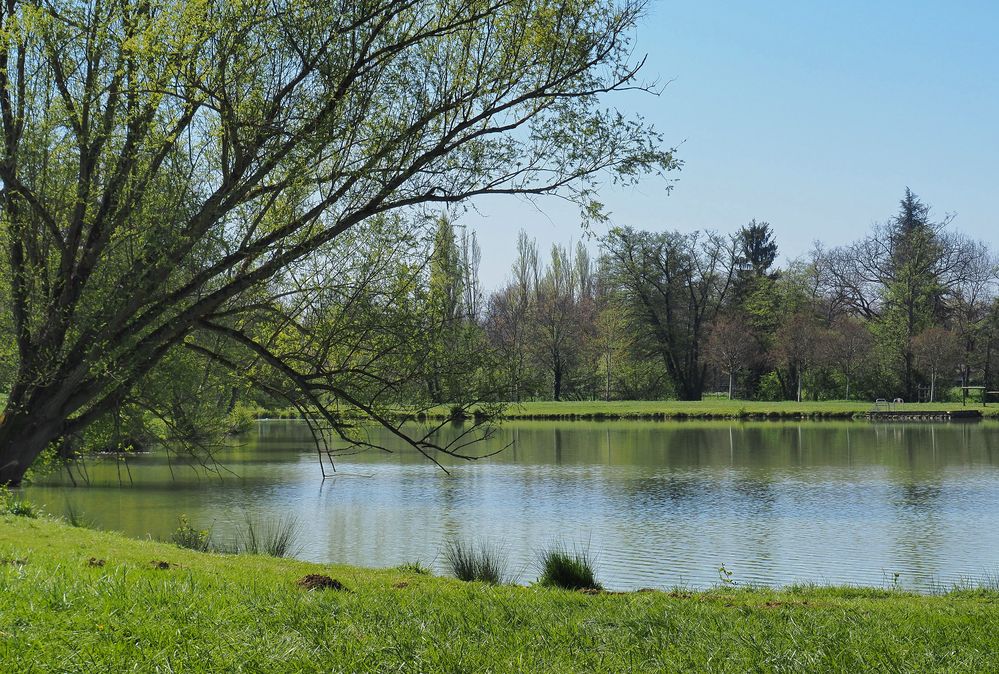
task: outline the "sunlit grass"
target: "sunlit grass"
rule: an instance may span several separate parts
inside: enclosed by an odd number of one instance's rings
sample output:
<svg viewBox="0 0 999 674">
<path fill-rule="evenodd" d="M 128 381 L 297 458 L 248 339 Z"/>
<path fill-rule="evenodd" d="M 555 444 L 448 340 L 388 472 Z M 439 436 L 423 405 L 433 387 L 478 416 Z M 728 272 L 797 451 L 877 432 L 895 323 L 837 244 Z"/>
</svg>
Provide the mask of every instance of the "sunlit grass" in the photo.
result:
<svg viewBox="0 0 999 674">
<path fill-rule="evenodd" d="M 504 416 L 509 419 L 563 420 L 576 419 L 594 420 L 605 419 L 696 419 L 700 418 L 749 419 L 840 419 L 862 418 L 875 407 L 873 401 L 804 401 L 800 403 L 793 401 L 758 401 L 730 400 L 720 397 L 708 397 L 700 401 L 537 401 L 507 404 Z M 909 412 L 975 410 L 987 417 L 999 417 L 999 403 L 984 407 L 979 403 L 969 403 L 965 407 L 959 402 L 933 403 L 903 403 L 898 409 Z M 449 410 L 443 406 L 429 411 L 428 416 L 432 418 L 448 418 Z"/>
<path fill-rule="evenodd" d="M 166 543 L 132 540 L 116 534 L 76 528 L 55 521 L 3 515 L 0 526 L 0 671 L 268 671 L 418 672 L 827 671 L 991 671 L 999 654 L 999 594 L 991 590 L 968 588 L 942 596 L 920 596 L 890 589 L 800 587 L 793 590 L 721 588 L 704 592 L 685 590 L 590 594 L 541 588 L 467 583 L 398 569 L 370 570 L 251 555 L 239 556 L 198 553 Z M 305 590 L 295 583 L 307 574 L 323 574 L 339 581 L 349 591 Z"/>
</svg>

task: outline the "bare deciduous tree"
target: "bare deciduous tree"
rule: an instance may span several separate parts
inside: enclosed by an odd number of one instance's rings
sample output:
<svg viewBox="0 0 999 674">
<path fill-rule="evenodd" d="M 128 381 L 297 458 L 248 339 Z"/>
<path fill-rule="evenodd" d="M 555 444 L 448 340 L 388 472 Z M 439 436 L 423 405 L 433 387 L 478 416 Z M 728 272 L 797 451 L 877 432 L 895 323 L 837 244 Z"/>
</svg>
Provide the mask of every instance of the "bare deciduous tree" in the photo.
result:
<svg viewBox="0 0 999 674">
<path fill-rule="evenodd" d="M 873 337 L 864 323 L 853 317 L 842 317 L 837 320 L 820 336 L 819 351 L 820 360 L 836 368 L 845 380 L 845 396 L 848 401 L 851 397 L 851 383 L 854 376 L 870 359 L 873 347 Z"/>
<path fill-rule="evenodd" d="M 713 324 L 706 343 L 706 353 L 708 360 L 721 369 L 728 377 L 728 399 L 733 399 L 734 380 L 737 373 L 751 366 L 758 356 L 758 341 L 748 327 L 745 317 L 730 315 L 719 317 Z"/>
<path fill-rule="evenodd" d="M 929 376 L 930 382 L 929 402 L 934 402 L 935 398 L 937 379 L 948 372 L 954 372 L 960 363 L 961 353 L 959 338 L 954 332 L 938 326 L 934 326 L 927 329 L 914 337 L 912 343 L 912 349 L 917 367 Z"/>
</svg>

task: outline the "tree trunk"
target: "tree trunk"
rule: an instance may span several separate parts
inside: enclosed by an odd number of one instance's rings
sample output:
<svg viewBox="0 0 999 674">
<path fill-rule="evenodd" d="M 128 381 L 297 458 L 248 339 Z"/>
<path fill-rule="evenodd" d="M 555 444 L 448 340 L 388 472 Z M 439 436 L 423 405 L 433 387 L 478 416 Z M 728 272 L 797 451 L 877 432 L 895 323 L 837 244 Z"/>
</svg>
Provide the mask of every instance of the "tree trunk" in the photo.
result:
<svg viewBox="0 0 999 674">
<path fill-rule="evenodd" d="M 850 379 L 848 376 L 846 379 L 846 400 L 849 401 L 850 399 Z"/>
<path fill-rule="evenodd" d="M 728 392 L 728 399 L 731 401 L 733 397 L 733 373 L 731 372 L 729 373 Z"/>
<path fill-rule="evenodd" d="M 796 400 L 799 404 L 801 402 L 802 382 L 802 377 L 801 372 L 799 369 L 797 380 L 797 387 Z"/>
<path fill-rule="evenodd" d="M 934 403 L 935 386 L 935 382 L 936 376 L 935 371 L 931 373 L 931 381 L 929 401 L 930 403 Z"/>
<path fill-rule="evenodd" d="M 698 401 L 702 400 L 703 394 L 703 386 L 696 383 L 685 380 L 680 384 L 677 399 L 681 401 Z"/>
<path fill-rule="evenodd" d="M 907 349 L 904 355 L 903 389 L 907 400 L 915 400 L 917 397 L 915 390 L 915 385 L 913 375 L 913 358 L 911 350 Z"/>
<path fill-rule="evenodd" d="M 44 415 L 34 413 L 26 407 L 9 403 L 0 419 L 0 486 L 19 486 L 26 472 L 41 453 L 62 434 L 63 421 L 48 418 Z"/>
<path fill-rule="evenodd" d="M 986 387 L 986 391 L 993 388 L 992 384 L 993 380 L 992 365 L 992 353 L 993 341 L 990 335 L 986 343 L 985 358 L 983 369 L 983 383 Z"/>
<path fill-rule="evenodd" d="M 605 362 L 606 366 L 606 381 L 605 396 L 605 400 L 609 402 L 610 398 L 611 382 L 611 361 L 610 357 L 607 357 Z"/>
<path fill-rule="evenodd" d="M 562 385 L 562 369 L 560 360 L 556 358 L 553 370 L 553 396 L 555 401 L 560 401 Z"/>
</svg>

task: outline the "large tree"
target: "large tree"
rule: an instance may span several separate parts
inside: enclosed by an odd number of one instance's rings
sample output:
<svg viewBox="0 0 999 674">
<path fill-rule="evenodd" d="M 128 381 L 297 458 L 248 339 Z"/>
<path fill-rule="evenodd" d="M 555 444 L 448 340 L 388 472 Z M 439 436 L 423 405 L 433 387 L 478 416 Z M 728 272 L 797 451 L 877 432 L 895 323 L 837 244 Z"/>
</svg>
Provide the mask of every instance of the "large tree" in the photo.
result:
<svg viewBox="0 0 999 674">
<path fill-rule="evenodd" d="M 703 392 L 708 365 L 702 351 L 710 327 L 718 315 L 733 284 L 738 256 L 735 239 L 712 233 L 647 232 L 626 228 L 613 229 L 604 242 L 605 260 L 609 279 L 628 307 L 636 332 L 641 335 L 647 351 L 661 359 L 673 383 L 677 397 L 682 400 L 700 400 Z"/>
<path fill-rule="evenodd" d="M 497 373 L 504 399 L 518 402 L 535 392 L 535 379 L 532 375 L 529 356 L 532 337 L 537 328 L 534 318 L 537 288 L 540 283 L 539 255 L 536 241 L 521 229 L 517 241 L 517 256 L 512 265 L 512 278 L 506 286 L 490 296 L 486 309 L 485 328 L 487 337 L 500 356 L 500 367 Z"/>
<path fill-rule="evenodd" d="M 6 0 L 0 7 L 0 115 L 2 123 L 0 229 L 5 302 L 16 351 L 9 394 L 0 424 L 0 483 L 17 483 L 43 448 L 109 414 L 177 348 L 198 346 L 201 334 L 225 339 L 303 390 L 321 413 L 333 402 L 367 407 L 346 378 L 334 386 L 320 362 L 289 361 L 244 327 L 248 316 L 276 306 L 260 298 L 297 265 L 311 258 L 336 259 L 338 238 L 355 226 L 388 211 L 457 202 L 478 195 L 560 193 L 589 207 L 597 178 L 609 171 L 626 180 L 675 165 L 655 134 L 640 122 L 597 107 L 602 93 L 641 85 L 630 57 L 632 31 L 642 10 L 641 2 L 601 0 L 560 3 L 538 0 L 263 2 L 152 0 Z M 432 439 L 415 438 L 416 449 L 435 450 Z"/>
<path fill-rule="evenodd" d="M 915 398 L 918 385 L 912 348 L 912 339 L 927 327 L 945 322 L 955 307 L 955 293 L 976 270 L 976 264 L 982 252 L 979 244 L 947 229 L 952 217 L 934 220 L 929 207 L 907 188 L 896 215 L 887 222 L 876 225 L 868 236 L 850 246 L 829 251 L 825 272 L 836 299 L 862 317 L 873 320 L 883 357 L 898 368 L 900 392 L 907 398 Z"/>
<path fill-rule="evenodd" d="M 556 244 L 552 246 L 550 261 L 537 287 L 533 313 L 535 349 L 538 363 L 550 376 L 552 398 L 558 402 L 572 383 L 567 381 L 581 357 L 586 335 L 593 321 L 589 309 L 589 294 L 593 284 L 589 276 L 589 259 L 584 248 L 578 248 L 576 259 L 563 247 Z M 583 262 L 579 262 L 580 249 L 583 255 Z"/>
</svg>

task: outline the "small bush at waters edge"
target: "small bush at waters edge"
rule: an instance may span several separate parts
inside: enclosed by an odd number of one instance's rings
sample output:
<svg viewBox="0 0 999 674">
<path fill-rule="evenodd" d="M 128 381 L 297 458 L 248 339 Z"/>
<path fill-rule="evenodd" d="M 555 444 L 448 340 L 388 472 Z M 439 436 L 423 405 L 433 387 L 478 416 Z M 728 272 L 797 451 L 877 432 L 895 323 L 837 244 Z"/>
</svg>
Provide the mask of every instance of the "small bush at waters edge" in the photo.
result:
<svg viewBox="0 0 999 674">
<path fill-rule="evenodd" d="M 203 552 L 212 550 L 210 530 L 200 530 L 192 526 L 186 514 L 182 514 L 179 518 L 179 526 L 169 537 L 169 541 L 180 547 Z"/>
<path fill-rule="evenodd" d="M 592 561 L 587 550 L 574 548 L 571 552 L 564 544 L 558 543 L 545 550 L 541 556 L 541 572 L 538 582 L 541 586 L 556 587 L 572 590 L 599 590 L 603 588 L 596 580 Z"/>
<path fill-rule="evenodd" d="M 230 412 L 227 420 L 228 430 L 228 434 L 240 434 L 252 428 L 261 412 L 259 407 L 247 405 L 242 403 L 237 403 Z"/>
<path fill-rule="evenodd" d="M 446 544 L 443 555 L 446 566 L 457 579 L 468 582 L 477 581 L 493 584 L 503 584 L 506 573 L 506 562 L 504 553 L 499 546 L 492 544 L 480 544 L 477 548 L 471 544 L 461 541 L 453 540 Z"/>
<path fill-rule="evenodd" d="M 7 514 L 30 518 L 36 518 L 39 514 L 39 510 L 29 502 L 19 497 L 15 494 L 5 487 L 0 487 L 0 514 Z"/>
<path fill-rule="evenodd" d="M 395 570 L 406 573 L 410 573 L 416 575 L 425 575 L 427 576 L 432 575 L 431 569 L 418 561 L 410 561 L 412 562 L 407 562 L 395 567 Z"/>
</svg>

